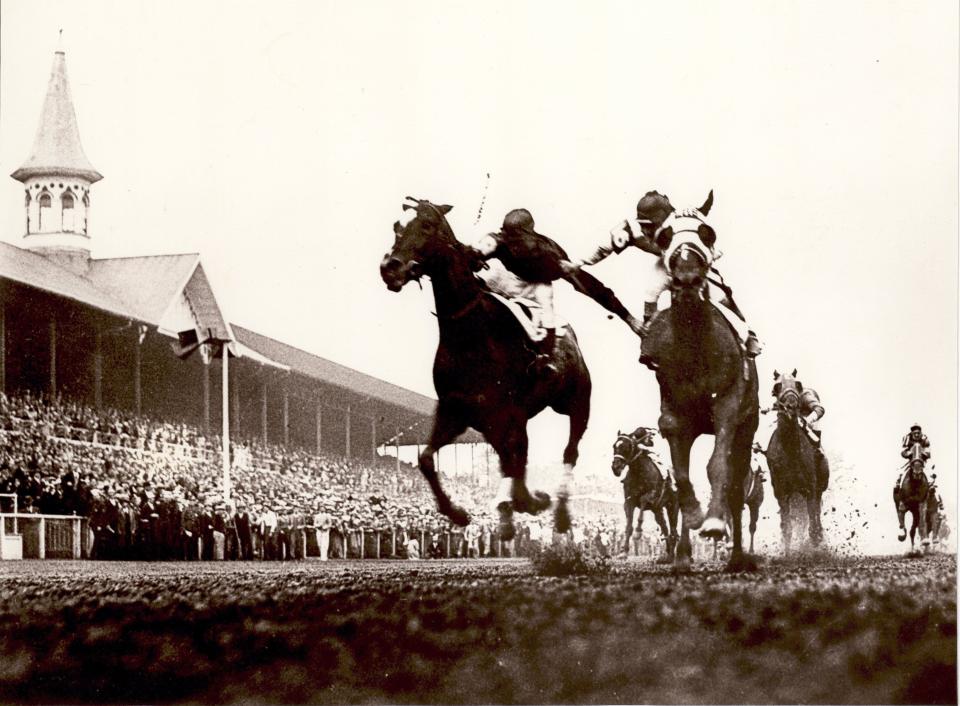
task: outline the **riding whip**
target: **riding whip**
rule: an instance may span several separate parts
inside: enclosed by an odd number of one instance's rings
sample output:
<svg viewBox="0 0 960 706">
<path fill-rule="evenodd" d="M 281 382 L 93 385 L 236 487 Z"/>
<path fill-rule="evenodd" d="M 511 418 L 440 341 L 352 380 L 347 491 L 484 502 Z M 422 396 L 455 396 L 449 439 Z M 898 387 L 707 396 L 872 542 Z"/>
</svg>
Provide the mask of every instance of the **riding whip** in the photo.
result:
<svg viewBox="0 0 960 706">
<path fill-rule="evenodd" d="M 482 215 L 486 200 L 490 177 L 490 173 L 487 172 L 483 191 L 481 201 L 476 218 L 474 224 L 475 225 L 479 224 Z"/>
</svg>

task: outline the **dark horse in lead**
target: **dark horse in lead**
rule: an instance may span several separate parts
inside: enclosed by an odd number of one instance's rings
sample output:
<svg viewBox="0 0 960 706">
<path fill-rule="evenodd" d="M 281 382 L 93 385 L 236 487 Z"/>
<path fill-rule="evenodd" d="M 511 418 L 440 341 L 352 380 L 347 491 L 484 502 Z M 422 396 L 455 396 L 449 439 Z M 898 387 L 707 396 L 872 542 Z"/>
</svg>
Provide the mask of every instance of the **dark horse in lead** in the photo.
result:
<svg viewBox="0 0 960 706">
<path fill-rule="evenodd" d="M 563 452 L 564 474 L 556 509 L 555 526 L 560 533 L 569 530 L 568 487 L 579 454 L 578 446 L 588 424 L 591 390 L 591 380 L 575 336 L 569 326 L 558 338 L 553 359 L 556 374 L 538 374 L 532 364 L 536 356 L 520 323 L 473 272 L 474 259 L 466 246 L 457 240 L 445 216 L 452 207 L 409 198 L 404 205 L 405 217 L 394 225 L 396 239 L 393 248 L 384 256 L 380 268 L 382 279 L 391 291 L 399 291 L 404 285 L 425 275 L 431 279 L 440 336 L 432 373 L 438 399 L 430 441 L 419 457 L 419 466 L 436 499 L 438 510 L 461 527 L 469 523 L 469 516 L 444 492 L 433 463 L 433 454 L 471 427 L 483 434 L 500 458 L 502 474 L 509 488 L 501 488 L 501 495 L 510 499 L 499 504 L 502 538 L 513 538 L 513 511 L 536 514 L 550 507 L 550 497 L 543 492 L 529 492 L 525 480 L 528 450 L 527 422 L 547 407 L 570 418 L 569 438 Z"/>
<path fill-rule="evenodd" d="M 727 569 L 731 570 L 751 569 L 756 565 L 742 550 L 742 517 L 744 482 L 750 470 L 751 448 L 759 417 L 758 384 L 755 362 L 747 356 L 730 324 L 709 300 L 708 280 L 716 234 L 705 220 L 714 201 L 712 192 L 701 208 L 673 213 L 660 228 L 656 240 L 671 278 L 671 306 L 654 317 L 643 343 L 643 360 L 655 369 L 661 393 L 660 432 L 669 442 L 685 530 L 702 528 L 700 533 L 715 540 L 723 535 L 727 515 L 733 523 L 733 547 Z M 689 478 L 690 450 L 696 438 L 703 434 L 714 434 L 716 443 L 706 468 L 712 494 L 705 517 Z M 689 538 L 682 532 L 676 559 L 681 566 L 690 563 L 692 553 Z"/>
</svg>

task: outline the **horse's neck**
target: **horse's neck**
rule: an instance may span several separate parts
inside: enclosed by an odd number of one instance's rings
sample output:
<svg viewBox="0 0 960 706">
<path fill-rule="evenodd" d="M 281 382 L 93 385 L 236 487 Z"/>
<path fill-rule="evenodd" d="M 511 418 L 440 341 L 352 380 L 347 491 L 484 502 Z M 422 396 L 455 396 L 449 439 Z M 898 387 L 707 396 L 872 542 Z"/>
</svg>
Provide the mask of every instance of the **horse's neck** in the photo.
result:
<svg viewBox="0 0 960 706">
<path fill-rule="evenodd" d="M 462 316 L 469 314 L 468 307 L 482 294 L 483 288 L 463 258 L 457 256 L 457 251 L 451 251 L 451 255 L 442 266 L 431 273 L 431 279 L 437 315 L 443 328 L 444 321 L 453 321 Z"/>
<path fill-rule="evenodd" d="M 674 350 L 670 351 L 670 357 L 678 369 L 684 371 L 684 376 L 691 380 L 706 375 L 713 347 L 710 337 L 710 303 L 691 293 L 687 293 L 683 296 L 673 295 L 670 311 L 672 321 Z"/>
<path fill-rule="evenodd" d="M 800 444 L 801 431 L 799 421 L 784 414 L 778 415 L 778 426 L 777 428 L 781 443 L 785 449 L 792 450 L 799 449 Z"/>
</svg>

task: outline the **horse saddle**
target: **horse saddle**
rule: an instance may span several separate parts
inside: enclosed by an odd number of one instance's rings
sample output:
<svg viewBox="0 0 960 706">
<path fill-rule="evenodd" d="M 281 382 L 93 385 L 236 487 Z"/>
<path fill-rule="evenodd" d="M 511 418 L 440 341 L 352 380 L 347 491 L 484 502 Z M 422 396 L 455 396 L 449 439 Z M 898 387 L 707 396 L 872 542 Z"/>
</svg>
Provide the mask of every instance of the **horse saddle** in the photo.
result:
<svg viewBox="0 0 960 706">
<path fill-rule="evenodd" d="M 490 292 L 492 296 L 499 300 L 518 321 L 530 340 L 537 343 L 543 340 L 546 336 L 546 330 L 539 325 L 539 305 L 534 301 L 521 297 L 509 298 L 495 292 Z M 566 329 L 567 323 L 558 316 L 555 316 L 557 338 L 563 336 Z"/>
</svg>

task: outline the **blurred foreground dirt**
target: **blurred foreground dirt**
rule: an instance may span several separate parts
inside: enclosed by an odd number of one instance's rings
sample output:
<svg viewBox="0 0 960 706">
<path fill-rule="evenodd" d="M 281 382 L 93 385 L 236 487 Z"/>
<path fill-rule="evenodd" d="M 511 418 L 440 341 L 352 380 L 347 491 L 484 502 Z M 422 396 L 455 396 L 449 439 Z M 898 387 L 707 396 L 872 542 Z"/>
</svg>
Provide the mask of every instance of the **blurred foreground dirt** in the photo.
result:
<svg viewBox="0 0 960 706">
<path fill-rule="evenodd" d="M 756 574 L 726 575 L 719 564 L 702 565 L 689 575 L 675 576 L 666 568 L 631 562 L 616 562 L 610 574 L 567 578 L 539 578 L 525 560 L 172 564 L 77 562 L 6 562 L 0 565 L 0 702 L 114 703 L 217 702 L 272 703 L 814 703 L 956 703 L 956 557 L 942 555 L 915 559 L 901 557 L 768 559 Z"/>
</svg>

